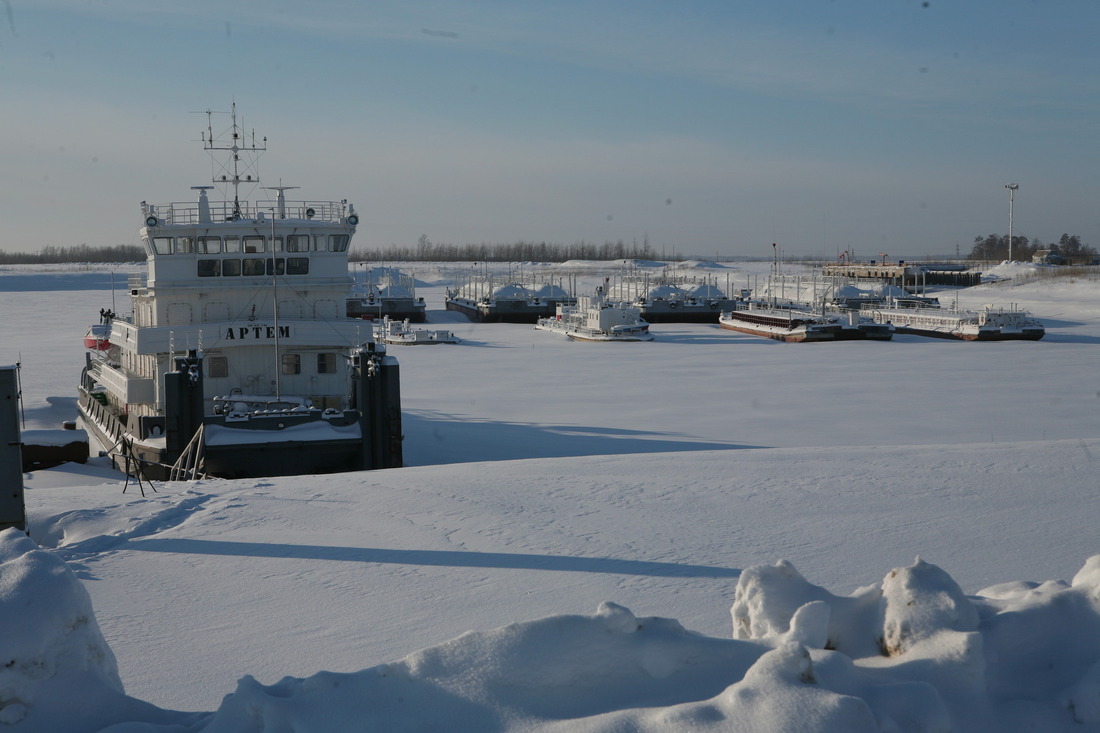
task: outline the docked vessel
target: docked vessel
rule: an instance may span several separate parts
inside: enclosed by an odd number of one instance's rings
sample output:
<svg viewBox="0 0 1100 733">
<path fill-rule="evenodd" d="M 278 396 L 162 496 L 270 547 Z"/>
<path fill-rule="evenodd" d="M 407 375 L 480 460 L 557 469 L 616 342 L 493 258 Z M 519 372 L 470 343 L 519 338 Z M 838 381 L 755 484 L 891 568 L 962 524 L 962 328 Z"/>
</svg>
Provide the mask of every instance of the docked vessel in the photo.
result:
<svg viewBox="0 0 1100 733">
<path fill-rule="evenodd" d="M 998 308 L 988 305 L 979 310 L 968 310 L 955 307 L 940 307 L 912 301 L 895 300 L 883 306 L 866 307 L 860 312 L 878 323 L 891 324 L 898 333 L 971 341 L 1040 340 L 1045 334 L 1045 326 L 1025 311 L 1014 308 Z"/>
<path fill-rule="evenodd" d="M 797 307 L 780 305 L 763 301 L 746 300 L 736 302 L 733 309 L 720 314 L 717 321 L 722 328 L 758 336 L 762 336 L 786 342 L 829 341 L 838 339 L 842 328 L 837 317 L 818 314 Z"/>
<path fill-rule="evenodd" d="M 215 136 L 210 112 L 202 143 L 216 162 L 213 183 L 223 190 L 224 200 L 207 198 L 211 186 L 196 186 L 197 202 L 143 205 L 139 238 L 147 253 L 147 274 L 130 277 L 130 315 L 110 318 L 106 349 L 89 348 L 79 387 L 78 409 L 86 430 L 130 473 L 152 478 L 273 476 L 393 467 L 402 465 L 399 367 L 373 339 L 370 327 L 343 314 L 348 285 L 347 251 L 359 220 L 352 206 L 344 202 L 286 200 L 287 186 L 274 186 L 275 200 L 250 202 L 240 197 L 260 188 L 257 162 L 267 143 L 246 140 L 234 106 L 229 129 Z"/>
<path fill-rule="evenodd" d="M 601 285 L 594 296 L 579 296 L 574 304 L 558 304 L 555 316 L 538 319 L 535 328 L 563 335 L 572 340 L 596 342 L 625 341 L 651 341 L 653 337 L 649 330 L 649 323 L 643 319 L 638 308 L 621 303 L 609 302 Z"/>
<path fill-rule="evenodd" d="M 385 315 L 381 321 L 375 321 L 373 330 L 375 341 L 392 345 L 420 345 L 455 344 L 460 341 L 451 331 L 438 329 L 413 328 L 409 319 L 395 320 Z"/>
<path fill-rule="evenodd" d="M 379 319 L 386 317 L 399 321 L 406 320 L 416 323 L 423 323 L 426 319 L 426 304 L 423 297 L 416 297 L 415 281 L 412 276 L 391 267 L 378 267 L 365 272 L 363 280 L 354 282 L 346 303 L 346 313 L 350 318 Z"/>
<path fill-rule="evenodd" d="M 608 300 L 624 302 L 639 309 L 642 318 L 651 323 L 689 322 L 702 323 L 713 323 L 721 311 L 732 309 L 735 300 L 728 297 L 713 278 L 685 277 L 676 277 L 666 274 L 652 275 L 646 273 L 627 275 L 609 285 Z"/>
<path fill-rule="evenodd" d="M 537 323 L 539 319 L 554 314 L 558 304 L 572 304 L 576 300 L 562 286 L 551 283 L 528 283 L 516 280 L 499 281 L 491 275 L 471 277 L 447 290 L 445 305 L 446 309 L 464 314 L 473 322 Z"/>
</svg>

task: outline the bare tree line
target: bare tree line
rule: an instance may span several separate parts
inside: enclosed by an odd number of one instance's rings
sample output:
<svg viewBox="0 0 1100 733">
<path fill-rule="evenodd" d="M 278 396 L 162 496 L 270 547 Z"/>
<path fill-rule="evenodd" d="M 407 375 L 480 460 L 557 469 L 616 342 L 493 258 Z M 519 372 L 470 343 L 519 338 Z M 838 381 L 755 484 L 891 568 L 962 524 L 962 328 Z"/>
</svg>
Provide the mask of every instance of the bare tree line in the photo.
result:
<svg viewBox="0 0 1100 733">
<path fill-rule="evenodd" d="M 8 252 L 0 249 L 0 264 L 6 265 L 17 264 L 50 264 L 80 262 L 142 262 L 146 260 L 146 252 L 142 247 L 135 245 L 121 245 L 94 247 L 84 244 L 69 247 L 45 246 L 38 252 Z"/>
<path fill-rule="evenodd" d="M 380 262 L 390 261 L 489 262 L 519 262 L 523 261 L 562 262 L 575 259 L 583 260 L 651 259 L 655 254 L 647 241 L 628 244 L 621 240 L 599 244 L 581 241 L 570 245 L 542 242 L 519 242 L 508 244 L 434 244 L 425 235 L 421 235 L 415 247 L 392 245 L 377 249 L 353 249 L 349 259 L 353 261 Z"/>
</svg>

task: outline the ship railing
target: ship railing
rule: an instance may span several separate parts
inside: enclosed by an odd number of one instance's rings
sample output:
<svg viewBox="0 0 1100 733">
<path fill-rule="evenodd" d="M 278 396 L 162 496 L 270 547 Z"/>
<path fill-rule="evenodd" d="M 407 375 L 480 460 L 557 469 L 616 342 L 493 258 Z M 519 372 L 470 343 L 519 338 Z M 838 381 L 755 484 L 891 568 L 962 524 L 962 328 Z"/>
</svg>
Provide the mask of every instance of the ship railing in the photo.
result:
<svg viewBox="0 0 1100 733">
<path fill-rule="evenodd" d="M 211 201 L 209 203 L 209 221 L 216 222 L 269 219 L 274 215 L 278 218 L 304 219 L 326 222 L 340 222 L 350 213 L 347 202 L 319 201 L 284 201 L 281 214 L 278 202 L 274 200 L 241 201 L 237 205 L 232 201 Z M 173 202 L 151 205 L 146 210 L 163 219 L 166 225 L 196 225 L 209 222 L 200 216 L 200 205 L 196 202 Z"/>
</svg>

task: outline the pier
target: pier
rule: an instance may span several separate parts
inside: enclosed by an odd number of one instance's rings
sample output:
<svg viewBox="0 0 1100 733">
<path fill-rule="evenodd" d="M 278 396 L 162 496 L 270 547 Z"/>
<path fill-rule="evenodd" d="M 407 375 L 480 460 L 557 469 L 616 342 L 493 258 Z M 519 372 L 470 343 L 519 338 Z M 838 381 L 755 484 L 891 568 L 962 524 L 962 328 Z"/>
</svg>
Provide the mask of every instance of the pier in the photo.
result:
<svg viewBox="0 0 1100 733">
<path fill-rule="evenodd" d="M 831 263 L 823 266 L 823 274 L 842 276 L 856 279 L 894 282 L 905 288 L 918 287 L 925 285 L 940 285 L 966 287 L 980 284 L 981 273 L 969 270 L 957 265 L 929 265 L 858 263 Z"/>
</svg>

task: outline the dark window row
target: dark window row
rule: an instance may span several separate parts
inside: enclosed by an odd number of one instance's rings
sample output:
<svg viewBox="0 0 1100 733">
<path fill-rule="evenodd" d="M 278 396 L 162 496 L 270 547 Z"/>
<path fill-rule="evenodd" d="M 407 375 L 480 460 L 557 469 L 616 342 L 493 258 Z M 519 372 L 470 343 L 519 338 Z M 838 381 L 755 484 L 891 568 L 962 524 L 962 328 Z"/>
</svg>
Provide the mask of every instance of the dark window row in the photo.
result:
<svg viewBox="0 0 1100 733">
<path fill-rule="evenodd" d="M 232 259 L 197 259 L 197 273 L 198 277 L 260 276 L 283 275 L 304 275 L 309 273 L 309 258 L 300 257 L 290 258 L 254 258 Z"/>
<path fill-rule="evenodd" d="M 298 252 L 321 251 L 342 252 L 347 250 L 350 242 L 350 235 L 344 234 L 315 235 L 301 234 L 292 234 L 285 237 L 279 236 L 273 238 L 261 235 L 180 237 L 160 236 L 152 238 L 154 250 L 158 255 L 181 254 L 257 253 L 272 252 Z"/>
</svg>

